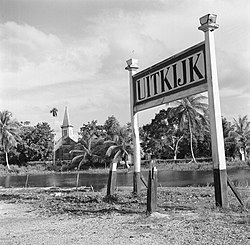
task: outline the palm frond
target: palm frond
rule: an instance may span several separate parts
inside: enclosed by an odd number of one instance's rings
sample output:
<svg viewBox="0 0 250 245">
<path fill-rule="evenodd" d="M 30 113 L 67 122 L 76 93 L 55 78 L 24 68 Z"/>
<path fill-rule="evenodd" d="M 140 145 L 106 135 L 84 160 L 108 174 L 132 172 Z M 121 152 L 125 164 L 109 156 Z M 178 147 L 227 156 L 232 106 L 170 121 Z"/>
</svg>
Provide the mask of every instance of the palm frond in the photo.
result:
<svg viewBox="0 0 250 245">
<path fill-rule="evenodd" d="M 81 150 L 74 149 L 76 150 L 72 150 L 68 153 L 71 154 L 78 153 L 76 154 L 81 153 L 83 154 L 85 151 Z"/>
<path fill-rule="evenodd" d="M 83 153 L 82 155 L 79 155 L 73 158 L 72 161 L 73 164 L 83 159 L 84 157 Z"/>
<path fill-rule="evenodd" d="M 116 160 L 120 158 L 121 156 L 120 157 L 121 153 L 121 150 L 118 150 L 114 156 L 114 158 L 112 159 Z"/>
<path fill-rule="evenodd" d="M 110 157 L 111 156 L 113 151 L 119 146 L 115 145 L 112 145 L 114 146 L 110 146 L 106 152 L 106 155 Z"/>
</svg>

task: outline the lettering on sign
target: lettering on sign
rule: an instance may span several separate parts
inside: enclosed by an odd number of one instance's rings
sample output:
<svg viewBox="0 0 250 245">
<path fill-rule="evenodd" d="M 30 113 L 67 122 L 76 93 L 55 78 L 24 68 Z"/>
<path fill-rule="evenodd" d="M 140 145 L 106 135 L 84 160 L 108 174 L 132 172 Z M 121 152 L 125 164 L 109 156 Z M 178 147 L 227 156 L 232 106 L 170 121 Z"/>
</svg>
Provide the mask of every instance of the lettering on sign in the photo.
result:
<svg viewBox="0 0 250 245">
<path fill-rule="evenodd" d="M 149 108 L 164 103 L 182 98 L 190 95 L 191 91 L 185 93 L 184 91 L 190 90 L 194 93 L 203 92 L 207 90 L 206 68 L 205 61 L 205 43 L 203 42 L 159 63 L 138 73 L 133 76 L 133 87 L 134 109 L 136 111 Z"/>
</svg>

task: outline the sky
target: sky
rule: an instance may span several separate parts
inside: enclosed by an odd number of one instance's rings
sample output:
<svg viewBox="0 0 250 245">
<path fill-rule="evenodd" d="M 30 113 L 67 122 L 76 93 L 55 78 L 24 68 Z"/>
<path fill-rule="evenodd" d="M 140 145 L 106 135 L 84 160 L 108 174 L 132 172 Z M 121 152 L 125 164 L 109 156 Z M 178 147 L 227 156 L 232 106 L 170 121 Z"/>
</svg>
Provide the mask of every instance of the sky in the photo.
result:
<svg viewBox="0 0 250 245">
<path fill-rule="evenodd" d="M 128 71 L 125 70 L 127 60 L 131 58 L 138 59 L 139 71 L 151 66 L 204 40 L 204 33 L 198 30 L 199 24 L 199 18 L 209 13 L 217 14 L 217 21 L 219 28 L 214 32 L 222 115 L 231 120 L 250 113 L 250 0 L 244 0 L 0 0 L 0 111 L 9 110 L 18 121 L 30 121 L 32 126 L 40 122 L 48 122 L 60 138 L 61 134 L 60 124 L 62 124 L 65 106 L 67 106 L 71 124 L 74 126 L 74 133 L 78 132 L 81 125 L 96 119 L 102 125 L 109 116 L 114 115 L 123 125 L 130 121 L 129 88 Z M 147 110 L 139 113 L 139 124 L 143 125 L 149 123 L 160 109 L 165 108 L 165 105 Z M 58 116 L 53 118 L 49 111 L 55 106 L 58 110 Z"/>
</svg>

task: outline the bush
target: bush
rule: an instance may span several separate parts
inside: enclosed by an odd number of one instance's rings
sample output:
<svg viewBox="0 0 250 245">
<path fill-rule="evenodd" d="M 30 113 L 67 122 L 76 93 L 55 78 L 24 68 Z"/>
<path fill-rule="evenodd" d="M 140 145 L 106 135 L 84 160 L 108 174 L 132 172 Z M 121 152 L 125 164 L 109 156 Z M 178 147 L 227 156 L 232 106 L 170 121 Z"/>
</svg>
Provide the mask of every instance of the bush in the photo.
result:
<svg viewBox="0 0 250 245">
<path fill-rule="evenodd" d="M 247 161 L 246 159 L 246 163 L 250 168 L 250 159 L 248 159 Z"/>
</svg>

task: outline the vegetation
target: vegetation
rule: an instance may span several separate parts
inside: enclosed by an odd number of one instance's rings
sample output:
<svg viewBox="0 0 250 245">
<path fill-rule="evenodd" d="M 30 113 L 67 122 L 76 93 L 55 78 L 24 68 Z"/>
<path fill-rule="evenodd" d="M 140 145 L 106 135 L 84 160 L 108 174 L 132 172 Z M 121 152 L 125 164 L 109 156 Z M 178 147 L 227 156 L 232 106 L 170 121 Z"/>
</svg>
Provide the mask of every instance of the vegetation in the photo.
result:
<svg viewBox="0 0 250 245">
<path fill-rule="evenodd" d="M 196 162 L 193 147 L 193 137 L 195 136 L 193 132 L 195 131 L 199 133 L 202 128 L 206 128 L 208 124 L 207 114 L 208 106 L 204 101 L 207 97 L 200 95 L 196 96 L 190 96 L 186 98 L 176 101 L 176 106 L 172 108 L 171 109 L 169 113 L 170 113 L 170 117 L 175 115 L 178 119 L 178 127 L 182 133 L 187 127 L 190 135 L 190 148 L 193 161 Z M 178 139 L 176 142 L 178 143 Z"/>
<path fill-rule="evenodd" d="M 142 159 L 147 160 L 149 155 L 153 155 L 158 159 L 171 159 L 178 161 L 177 159 L 192 160 L 195 164 L 197 162 L 196 158 L 211 158 L 211 144 L 207 106 L 205 97 L 200 95 L 196 95 L 178 101 L 157 113 L 150 123 L 145 125 L 140 128 L 140 137 L 142 153 Z M 91 121 L 80 128 L 78 141 L 75 147 L 71 152 L 75 158 L 70 162 L 57 162 L 55 169 L 65 170 L 95 168 L 107 166 L 114 161 L 126 163 L 129 155 L 132 155 L 133 142 L 131 136 L 131 128 L 130 123 L 122 127 L 118 120 L 113 115 L 107 118 L 103 125 L 98 125 L 96 120 Z M 11 119 L 11 112 L 4 111 L 0 113 L 0 135 L 1 143 L 0 147 L 1 153 L 0 163 L 9 166 L 15 164 L 21 166 L 26 164 L 31 161 L 52 161 L 53 157 L 53 147 L 54 133 L 49 124 L 45 122 L 41 122 L 34 126 L 30 125 L 30 121 L 20 122 Z M 225 154 L 228 159 L 239 159 L 243 161 L 248 161 L 249 157 L 250 141 L 250 122 L 246 115 L 233 120 L 233 122 L 228 121 L 224 116 L 222 120 L 223 133 L 225 141 Z M 50 112 L 53 117 L 57 115 L 57 109 L 53 108 Z"/>
<path fill-rule="evenodd" d="M 82 165 L 83 164 L 88 164 L 88 166 L 95 167 L 95 164 L 100 162 L 101 158 L 100 153 L 103 148 L 104 144 L 103 134 L 103 129 L 101 126 L 97 125 L 97 120 L 87 123 L 89 124 L 85 124 L 81 127 L 79 135 L 81 135 L 80 136 L 76 149 L 71 151 L 71 154 L 78 153 L 78 155 L 72 159 L 72 163 L 74 166 L 77 162 L 78 164 L 78 169 L 79 171 Z"/>
<path fill-rule="evenodd" d="M 236 144 L 237 147 L 241 157 L 241 160 L 245 161 L 246 160 L 247 150 L 249 149 L 250 145 L 250 121 L 248 121 L 247 115 L 243 117 L 239 116 L 237 121 L 235 118 L 232 127 L 233 128 L 229 133 L 229 135 Z"/>
<path fill-rule="evenodd" d="M 51 113 L 53 117 L 57 117 L 58 111 L 58 109 L 54 107 L 54 108 L 51 109 L 50 112 Z"/>
<path fill-rule="evenodd" d="M 113 116 L 109 117 L 108 118 L 105 122 L 103 128 L 106 132 L 107 136 L 109 136 L 110 139 L 112 139 L 118 134 L 121 127 L 119 121 L 112 115 Z"/>
<path fill-rule="evenodd" d="M 53 130 L 51 129 L 49 124 L 45 122 L 41 122 L 43 123 L 39 123 L 33 127 L 34 126 L 25 125 L 21 125 L 20 128 L 20 136 L 21 140 L 20 141 L 17 145 L 17 152 L 20 154 L 17 154 L 15 159 L 16 159 L 19 164 L 22 164 L 28 161 L 45 161 L 52 160 L 53 140 L 54 139 Z"/>
<path fill-rule="evenodd" d="M 128 169 L 129 167 L 129 166 L 127 162 L 128 158 L 128 156 L 132 154 L 132 139 L 131 132 L 127 130 L 127 129 L 125 126 L 118 129 L 115 135 L 113 135 L 114 140 L 109 140 L 105 142 L 105 144 L 108 148 L 106 152 L 106 154 L 107 156 L 112 158 L 113 162 L 119 162 L 120 160 L 124 161 L 124 162 Z"/>
<path fill-rule="evenodd" d="M 1 141 L 0 147 L 1 151 L 5 153 L 5 158 L 8 169 L 10 169 L 8 157 L 8 153 L 17 145 L 17 141 L 19 140 L 19 125 L 17 121 L 12 119 L 11 120 L 12 114 L 12 113 L 8 111 L 2 111 L 4 112 L 0 112 L 0 143 Z"/>
<path fill-rule="evenodd" d="M 55 188 L 1 188 L 0 193 L 3 205 L 9 203 L 13 206 L 5 205 L 3 210 L 5 219 L 11 215 L 13 221 L 13 210 L 15 210 L 15 222 L 7 222 L 1 231 L 2 237 L 6 237 L 6 244 L 42 244 L 46 238 L 54 241 L 53 244 L 65 244 L 65 238 L 62 234 L 67 234 L 67 241 L 76 241 L 80 244 L 91 244 L 95 243 L 106 244 L 242 244 L 249 244 L 249 236 L 250 214 L 242 208 L 233 194 L 229 192 L 230 207 L 226 210 L 215 207 L 213 187 L 178 187 L 158 188 L 157 212 L 146 217 L 147 194 L 144 188 L 139 196 L 131 195 L 131 189 L 119 189 L 114 196 L 106 197 L 106 192 L 84 192 L 80 194 L 75 189 Z M 246 208 L 250 209 L 249 187 L 240 187 L 239 191 L 245 203 Z M 32 229 L 20 229 L 20 224 L 24 227 L 32 227 Z M 77 235 L 76 229 L 85 231 Z M 12 208 L 10 212 L 8 207 Z"/>
</svg>

